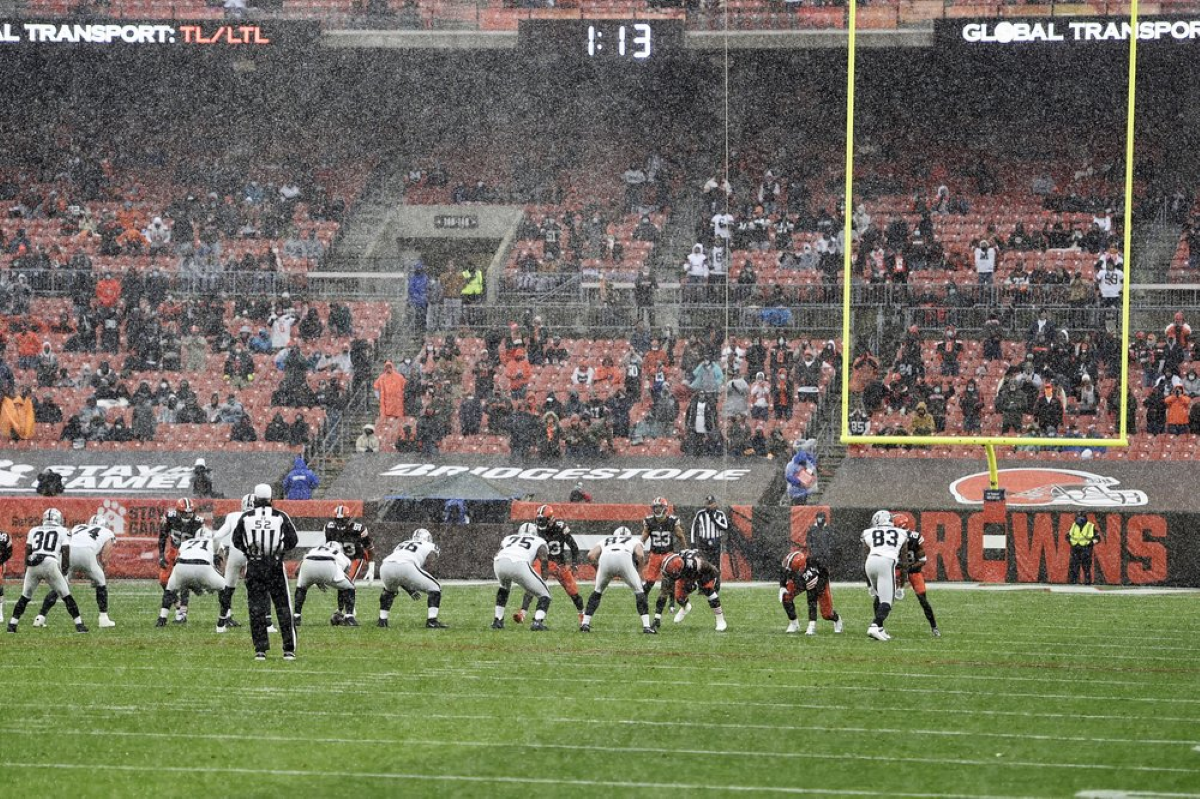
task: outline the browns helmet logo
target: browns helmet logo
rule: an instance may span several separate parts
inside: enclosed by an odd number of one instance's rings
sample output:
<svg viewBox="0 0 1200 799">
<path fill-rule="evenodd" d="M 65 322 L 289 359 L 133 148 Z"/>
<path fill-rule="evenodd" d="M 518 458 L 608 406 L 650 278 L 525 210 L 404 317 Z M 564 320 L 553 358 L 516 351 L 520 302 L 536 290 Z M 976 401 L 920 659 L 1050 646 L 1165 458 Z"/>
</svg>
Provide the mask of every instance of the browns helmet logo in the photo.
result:
<svg viewBox="0 0 1200 799">
<path fill-rule="evenodd" d="M 1008 506 L 1066 506 L 1096 508 L 1113 508 L 1148 505 L 1148 497 L 1144 491 L 1114 488 L 1121 483 L 1117 479 L 1083 471 L 1051 468 L 1017 468 L 999 470 L 999 486 L 1005 490 Z M 956 480 L 949 488 L 958 503 L 970 505 L 983 505 L 983 492 L 990 487 L 988 472 L 980 472 Z"/>
</svg>

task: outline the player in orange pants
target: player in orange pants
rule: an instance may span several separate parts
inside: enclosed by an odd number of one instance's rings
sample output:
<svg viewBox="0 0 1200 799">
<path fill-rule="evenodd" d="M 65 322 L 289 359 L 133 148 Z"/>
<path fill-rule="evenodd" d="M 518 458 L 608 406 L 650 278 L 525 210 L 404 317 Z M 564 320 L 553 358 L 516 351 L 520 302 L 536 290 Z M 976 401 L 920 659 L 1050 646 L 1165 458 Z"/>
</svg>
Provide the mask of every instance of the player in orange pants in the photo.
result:
<svg viewBox="0 0 1200 799">
<path fill-rule="evenodd" d="M 920 604 L 931 629 L 933 637 L 940 637 L 940 633 L 933 610 L 926 596 L 926 585 L 922 573 L 922 569 L 926 562 L 926 557 L 923 549 L 914 553 L 910 551 L 910 561 L 906 564 L 897 566 L 897 585 L 902 590 L 905 580 L 910 584 Z M 906 531 L 914 531 L 916 526 L 915 521 L 912 515 L 906 512 L 893 513 L 893 524 Z M 898 590 L 896 599 L 900 599 L 902 595 Z"/>
<path fill-rule="evenodd" d="M 843 628 L 842 619 L 833 607 L 828 569 L 816 560 L 809 558 L 806 550 L 796 550 L 786 555 L 782 562 L 779 599 L 789 620 L 789 625 L 784 632 L 793 633 L 799 632 L 799 622 L 794 603 L 796 595 L 801 591 L 805 591 L 808 608 L 808 624 L 805 635 L 816 635 L 816 616 L 818 608 L 823 619 L 834 622 L 834 633 L 841 633 Z"/>
<path fill-rule="evenodd" d="M 582 624 L 584 604 L 579 592 L 574 573 L 580 557 L 580 551 L 567 523 L 556 518 L 552 506 L 542 504 L 537 510 L 534 524 L 537 535 L 546 541 L 548 556 L 548 576 L 555 578 L 568 594 L 576 608 Z M 523 598 L 521 609 L 513 615 L 514 622 L 522 623 L 534 596 L 527 591 Z M 541 577 L 540 570 L 535 563 L 535 569 Z"/>
</svg>

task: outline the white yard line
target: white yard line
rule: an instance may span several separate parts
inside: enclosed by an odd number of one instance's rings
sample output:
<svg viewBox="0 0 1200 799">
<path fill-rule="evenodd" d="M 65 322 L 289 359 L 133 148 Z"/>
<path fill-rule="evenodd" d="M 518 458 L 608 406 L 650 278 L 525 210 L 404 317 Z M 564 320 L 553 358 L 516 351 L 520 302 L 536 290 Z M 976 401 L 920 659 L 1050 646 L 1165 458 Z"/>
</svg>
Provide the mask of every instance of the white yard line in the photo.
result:
<svg viewBox="0 0 1200 799">
<path fill-rule="evenodd" d="M 365 779 L 501 784 L 677 790 L 688 790 L 723 793 L 770 793 L 796 795 L 902 796 L 918 799 L 1019 799 L 1019 797 L 1005 797 L 976 794 L 914 793 L 907 792 L 795 787 L 786 786 L 707 785 L 701 784 L 520 777 L 349 771 L 265 769 L 261 768 L 154 766 L 70 763 L 44 763 L 0 761 L 0 768 L 24 768 L 34 770 L 53 770 L 116 771 L 142 773 L 230 774 L 311 779 L 316 778 L 360 780 Z"/>
</svg>

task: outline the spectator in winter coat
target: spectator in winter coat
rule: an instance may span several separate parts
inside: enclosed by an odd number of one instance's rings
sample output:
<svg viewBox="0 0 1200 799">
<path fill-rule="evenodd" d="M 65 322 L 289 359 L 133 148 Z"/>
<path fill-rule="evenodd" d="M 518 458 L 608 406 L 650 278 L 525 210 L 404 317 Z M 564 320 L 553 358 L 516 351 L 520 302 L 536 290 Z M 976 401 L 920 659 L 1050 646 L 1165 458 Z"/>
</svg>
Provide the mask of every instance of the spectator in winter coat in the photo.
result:
<svg viewBox="0 0 1200 799">
<path fill-rule="evenodd" d="M 368 424 L 363 426 L 363 433 L 356 439 L 355 448 L 356 452 L 365 453 L 371 453 L 380 451 L 381 443 L 379 438 L 375 433 L 375 429 L 373 425 Z"/>
<path fill-rule="evenodd" d="M 816 443 L 814 439 L 807 439 L 802 442 L 792 459 L 785 468 L 784 478 L 787 483 L 787 492 L 793 506 L 807 505 L 809 494 L 817 488 L 817 460 L 813 451 Z"/>
<path fill-rule="evenodd" d="M 373 385 L 375 396 L 379 399 L 381 415 L 386 418 L 402 418 L 405 414 L 405 389 L 407 382 L 404 376 L 395 371 L 393 362 L 389 360 L 385 363 L 383 372 Z"/>
<path fill-rule="evenodd" d="M 313 490 L 319 486 L 319 480 L 316 474 L 310 470 L 302 456 L 296 456 L 293 468 L 283 479 L 283 491 L 285 499 L 294 500 L 300 499 L 304 500 L 311 499 Z"/>
</svg>

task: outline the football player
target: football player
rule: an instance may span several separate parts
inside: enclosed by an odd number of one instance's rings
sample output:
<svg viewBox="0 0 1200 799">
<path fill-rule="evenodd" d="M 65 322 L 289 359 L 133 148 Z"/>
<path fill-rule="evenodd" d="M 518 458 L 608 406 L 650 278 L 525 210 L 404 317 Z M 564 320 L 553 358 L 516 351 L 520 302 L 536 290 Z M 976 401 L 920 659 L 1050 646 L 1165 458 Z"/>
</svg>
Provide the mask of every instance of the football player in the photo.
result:
<svg viewBox="0 0 1200 799">
<path fill-rule="evenodd" d="M 910 534 L 910 546 L 906 551 L 907 557 L 897 570 L 898 587 L 896 594 L 897 601 L 903 597 L 903 587 L 906 580 L 911 586 L 930 626 L 932 637 L 941 637 L 934 613 L 926 595 L 926 587 L 922 572 L 927 560 L 923 545 L 923 536 L 918 535 L 914 542 L 912 535 L 916 530 L 915 518 L 907 512 L 900 512 L 893 515 L 893 524 Z"/>
<path fill-rule="evenodd" d="M 167 512 L 162 518 L 158 542 L 159 564 L 160 569 L 159 580 L 161 586 L 165 589 L 173 570 L 174 561 L 183 542 L 195 537 L 204 526 L 202 519 L 197 516 L 193 501 L 188 498 L 182 498 L 177 501 L 175 509 Z M 175 623 L 186 623 L 189 595 L 186 587 L 178 596 L 178 606 L 175 619 Z"/>
<path fill-rule="evenodd" d="M 808 608 L 808 623 L 805 635 L 816 635 L 817 610 L 819 605 L 822 618 L 834 622 L 834 633 L 841 633 L 843 629 L 842 619 L 833 607 L 829 574 L 827 567 L 810 557 L 806 549 L 791 551 L 782 561 L 779 598 L 789 620 L 785 633 L 798 633 L 799 623 L 794 602 L 796 594 L 800 591 L 805 591 Z"/>
<path fill-rule="evenodd" d="M 11 557 L 13 553 L 13 548 L 10 536 L 6 533 L 0 531 L 0 624 L 4 623 L 4 603 L 5 605 L 4 591 L 5 565 Z"/>
<path fill-rule="evenodd" d="M 39 584 L 44 581 L 60 595 L 75 624 L 77 632 L 87 633 L 88 629 L 83 622 L 77 603 L 71 595 L 69 585 L 63 575 L 63 564 L 67 562 L 70 554 L 69 532 L 64 525 L 63 516 L 58 509 L 52 507 L 43 512 L 42 523 L 29 531 L 26 541 L 25 572 L 22 594 L 15 606 L 7 628 L 8 633 L 17 633 L 19 621 Z"/>
<path fill-rule="evenodd" d="M 502 540 L 500 549 L 494 558 L 494 573 L 500 584 L 496 598 L 495 612 L 492 629 L 503 629 L 505 609 L 513 581 L 537 597 L 537 604 L 530 630 L 539 631 L 548 629 L 544 622 L 551 600 L 549 589 L 533 564 L 539 561 L 541 573 L 548 572 L 548 543 L 537 534 L 536 526 L 530 523 L 524 523 L 517 533 L 506 537 Z"/>
<path fill-rule="evenodd" d="M 224 552 L 224 586 L 219 595 L 219 614 L 215 632 L 223 633 L 230 628 L 239 627 L 240 623 L 232 618 L 232 599 L 247 561 L 244 553 L 232 546 L 233 531 L 244 513 L 254 509 L 254 494 L 250 493 L 243 496 L 241 500 L 240 509 L 227 514 L 221 526 L 214 534 L 214 544 L 219 552 Z"/>
<path fill-rule="evenodd" d="M 202 529 L 195 534 L 180 543 L 171 572 L 165 587 L 156 627 L 165 627 L 170 609 L 175 603 L 180 591 L 186 592 L 190 590 L 219 592 L 224 586 L 224 578 L 214 565 L 216 546 L 210 530 Z"/>
<path fill-rule="evenodd" d="M 643 518 L 643 527 L 640 539 L 644 546 L 649 541 L 649 555 L 645 566 L 643 590 L 648 594 L 653 586 L 662 576 L 662 566 L 667 557 L 674 551 L 677 545 L 681 550 L 686 548 L 686 539 L 680 520 L 670 512 L 669 504 L 664 497 L 654 497 L 651 508 L 652 514 Z M 660 591 L 656 604 L 656 613 L 654 624 L 656 628 L 660 625 L 662 610 L 668 601 L 674 604 L 674 598 Z"/>
<path fill-rule="evenodd" d="M 541 505 L 537 510 L 535 521 L 537 535 L 546 541 L 548 550 L 549 576 L 556 578 L 574 603 L 582 624 L 584 606 L 575 578 L 580 551 L 578 545 L 565 522 L 554 517 L 554 509 L 548 505 Z M 532 593 L 526 592 L 523 597 L 521 609 L 513 615 L 514 622 L 520 623 L 524 620 L 533 597 Z M 570 565 L 567 564 L 567 553 L 568 549 L 570 553 Z"/>
<path fill-rule="evenodd" d="M 324 590 L 328 585 L 338 588 L 339 607 L 329 620 L 332 626 L 359 627 L 354 612 L 356 595 L 354 585 L 346 575 L 351 567 L 351 560 L 344 552 L 342 544 L 337 541 L 328 541 L 306 552 L 300 566 L 293 604 L 294 608 L 293 619 L 295 628 L 301 626 L 301 616 L 308 589 L 314 585 Z"/>
<path fill-rule="evenodd" d="M 400 542 L 380 566 L 379 576 L 383 586 L 380 602 L 378 627 L 387 628 L 391 607 L 400 589 L 404 590 L 414 600 L 418 600 L 422 591 L 428 595 L 426 628 L 435 629 L 448 628 L 438 618 L 440 607 L 441 585 L 426 569 L 432 559 L 436 560 L 440 552 L 428 530 L 422 528 L 414 531 L 409 541 Z"/>
<path fill-rule="evenodd" d="M 372 558 L 372 548 L 368 530 L 363 524 L 352 519 L 346 505 L 337 505 L 334 511 L 334 518 L 325 525 L 325 541 L 338 541 L 342 546 L 345 556 L 352 562 L 348 577 L 353 581 L 360 578 Z M 352 592 L 345 589 L 339 589 L 338 598 L 338 614 L 353 616 L 353 599 Z"/>
<path fill-rule="evenodd" d="M 69 535 L 69 564 L 65 576 L 69 579 L 74 575 L 81 575 L 89 579 L 94 587 L 99 614 L 98 627 L 109 628 L 117 626 L 108 616 L 108 593 L 105 572 L 105 567 L 117 534 L 103 523 L 107 520 L 98 510 L 87 522 L 73 527 Z M 52 590 L 44 600 L 40 612 L 33 622 L 34 627 L 44 627 L 47 615 L 58 599 L 58 594 Z"/>
<path fill-rule="evenodd" d="M 715 629 L 720 633 L 728 628 L 715 584 L 720 571 L 696 550 L 684 550 L 667 556 L 662 566 L 662 585 L 656 608 L 656 621 L 660 620 L 666 595 L 672 595 L 679 607 L 673 621 L 678 624 L 690 613 L 692 607 L 687 597 L 698 588 L 706 598 L 715 615 L 716 621 Z"/>
<path fill-rule="evenodd" d="M 641 574 L 646 559 L 642 542 L 626 527 L 622 526 L 615 529 L 611 535 L 595 545 L 587 554 L 588 560 L 597 566 L 594 592 L 589 597 L 580 627 L 580 632 L 591 632 L 591 621 L 601 602 L 603 593 L 613 578 L 621 578 L 634 591 L 636 607 L 642 621 L 643 633 L 656 635 L 657 631 L 650 623 L 647 598 Z"/>
<path fill-rule="evenodd" d="M 923 547 L 923 540 L 918 533 L 905 531 L 896 526 L 889 511 L 880 509 L 873 515 L 870 527 L 863 531 L 860 538 L 867 553 L 865 569 L 873 599 L 874 619 L 867 632 L 870 638 L 881 641 L 891 640 L 884 626 L 895 600 L 896 570 L 906 549 L 910 548 L 910 540 L 916 546 Z"/>
</svg>

